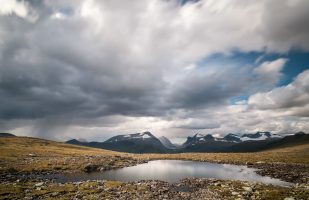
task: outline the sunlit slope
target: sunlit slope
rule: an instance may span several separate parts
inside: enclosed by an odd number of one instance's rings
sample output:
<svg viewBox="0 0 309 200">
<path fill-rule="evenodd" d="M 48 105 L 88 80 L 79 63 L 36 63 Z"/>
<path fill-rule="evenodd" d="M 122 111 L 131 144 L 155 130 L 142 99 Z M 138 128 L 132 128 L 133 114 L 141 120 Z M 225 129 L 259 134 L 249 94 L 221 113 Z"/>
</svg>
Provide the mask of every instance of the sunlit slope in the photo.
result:
<svg viewBox="0 0 309 200">
<path fill-rule="evenodd" d="M 52 141 L 41 139 L 25 137 L 0 137 L 0 170 L 5 170 L 12 169 L 20 171 L 43 170 L 78 170 L 83 168 L 88 163 L 107 162 L 120 153 L 107 150 L 91 148 L 73 145 L 66 144 L 59 142 Z"/>
<path fill-rule="evenodd" d="M 145 154 L 137 155 L 138 158 L 143 159 L 183 159 L 192 160 L 207 161 L 211 161 L 227 163 L 240 163 L 244 164 L 250 162 L 254 163 L 257 162 L 267 162 L 271 163 L 275 162 L 294 163 L 302 163 L 309 164 L 309 143 L 305 144 L 278 148 L 259 152 L 243 153 L 192 153 L 170 154 Z"/>
<path fill-rule="evenodd" d="M 85 155 L 113 155 L 119 153 L 107 150 L 92 148 L 73 145 L 66 144 L 64 143 L 47 140 L 35 138 L 25 137 L 4 137 L 0 139 L 0 158 L 5 158 L 12 157 L 16 158 L 26 156 L 30 154 L 34 154 L 37 156 L 64 156 Z"/>
</svg>

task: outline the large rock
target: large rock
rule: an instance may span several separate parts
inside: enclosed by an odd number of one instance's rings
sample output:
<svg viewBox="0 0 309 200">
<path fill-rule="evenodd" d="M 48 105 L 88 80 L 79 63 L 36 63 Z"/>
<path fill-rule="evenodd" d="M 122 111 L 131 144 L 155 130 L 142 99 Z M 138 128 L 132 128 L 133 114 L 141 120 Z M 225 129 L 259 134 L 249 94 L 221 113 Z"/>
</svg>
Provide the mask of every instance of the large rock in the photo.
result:
<svg viewBox="0 0 309 200">
<path fill-rule="evenodd" d="M 84 168 L 84 172 L 89 173 L 95 171 L 97 171 L 99 167 L 98 165 L 93 165 L 95 164 L 88 163 Z"/>
</svg>

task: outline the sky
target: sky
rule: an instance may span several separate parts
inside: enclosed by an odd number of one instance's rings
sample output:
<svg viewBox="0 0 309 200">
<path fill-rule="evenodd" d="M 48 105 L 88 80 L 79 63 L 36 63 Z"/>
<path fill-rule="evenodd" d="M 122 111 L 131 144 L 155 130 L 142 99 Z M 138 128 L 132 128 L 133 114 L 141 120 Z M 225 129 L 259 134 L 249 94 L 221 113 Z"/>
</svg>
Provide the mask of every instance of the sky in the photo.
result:
<svg viewBox="0 0 309 200">
<path fill-rule="evenodd" d="M 284 135 L 300 131 L 309 132 L 309 0 L 209 0 L 191 1 L 169 0 L 134 0 L 130 1 L 112 0 L 1 0 L 0 13 L 0 132 L 9 132 L 19 135 L 31 136 L 59 140 L 78 138 L 97 141 L 103 141 L 114 135 L 150 131 L 157 136 L 165 136 L 176 142 L 196 133 L 209 134 L 223 136 L 228 133 L 253 133 L 257 131 L 268 131 Z"/>
</svg>

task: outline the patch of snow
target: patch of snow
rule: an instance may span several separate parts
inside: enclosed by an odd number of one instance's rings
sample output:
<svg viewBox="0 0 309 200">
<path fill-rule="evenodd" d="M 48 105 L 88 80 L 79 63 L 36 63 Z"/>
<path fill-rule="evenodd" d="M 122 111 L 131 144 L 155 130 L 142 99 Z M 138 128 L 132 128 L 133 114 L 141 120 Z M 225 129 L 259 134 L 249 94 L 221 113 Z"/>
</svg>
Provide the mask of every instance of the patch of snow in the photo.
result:
<svg viewBox="0 0 309 200">
<path fill-rule="evenodd" d="M 122 137 L 131 137 L 131 135 L 125 135 Z"/>
<path fill-rule="evenodd" d="M 142 137 L 144 139 L 150 138 L 151 136 L 147 134 L 143 134 Z"/>
<path fill-rule="evenodd" d="M 264 134 L 263 135 L 257 138 L 243 137 L 240 138 L 241 141 L 254 141 L 265 140 L 269 138 Z"/>
<path fill-rule="evenodd" d="M 229 134 L 232 136 L 238 138 L 240 138 L 240 136 L 235 134 Z"/>
<path fill-rule="evenodd" d="M 197 135 L 196 133 L 196 137 L 204 137 L 204 135 L 198 133 Z"/>
<path fill-rule="evenodd" d="M 272 134 L 271 137 L 272 138 L 282 138 L 282 136 L 276 134 Z"/>
<path fill-rule="evenodd" d="M 204 138 L 200 138 L 199 141 L 205 141 L 205 139 Z"/>
<path fill-rule="evenodd" d="M 224 138 L 214 137 L 214 140 L 217 141 L 227 141 L 223 139 Z"/>
</svg>

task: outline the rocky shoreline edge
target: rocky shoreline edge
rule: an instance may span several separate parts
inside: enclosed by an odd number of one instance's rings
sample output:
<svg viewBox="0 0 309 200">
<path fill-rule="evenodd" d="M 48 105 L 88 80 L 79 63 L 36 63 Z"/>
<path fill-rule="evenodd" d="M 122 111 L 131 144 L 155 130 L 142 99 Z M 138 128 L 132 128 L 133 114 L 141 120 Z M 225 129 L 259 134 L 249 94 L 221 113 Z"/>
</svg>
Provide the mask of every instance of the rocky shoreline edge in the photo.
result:
<svg viewBox="0 0 309 200">
<path fill-rule="evenodd" d="M 242 181 L 236 181 L 209 179 L 185 179 L 176 184 L 172 184 L 158 180 L 150 181 L 125 182 L 109 181 L 88 181 L 65 183 L 56 183 L 51 180 L 36 178 L 43 175 L 58 173 L 73 173 L 77 171 L 83 171 L 87 173 L 95 171 L 102 171 L 132 166 L 157 159 L 136 159 L 129 156 L 111 156 L 109 162 L 106 161 L 106 157 L 101 157 L 105 162 L 100 162 L 101 156 L 88 156 L 83 166 L 80 170 L 67 170 L 63 169 L 45 170 L 34 170 L 30 172 L 22 172 L 12 169 L 0 172 L 0 179 L 1 183 L 0 192 L 0 199 L 39 199 L 52 198 L 56 199 L 63 197 L 70 199 L 83 199 L 88 196 L 95 199 L 146 199 L 150 198 L 157 199 L 253 199 L 266 199 L 275 194 L 280 196 L 280 199 L 288 198 L 293 199 L 309 199 L 309 166 L 304 164 L 268 163 L 262 162 L 248 163 L 201 160 L 196 161 L 206 162 L 243 165 L 258 169 L 257 173 L 264 176 L 268 176 L 290 182 L 295 184 L 289 188 Z M 70 159 L 65 161 L 69 163 Z M 77 158 L 69 158 L 76 160 Z M 274 196 L 270 198 L 276 199 Z"/>
</svg>

